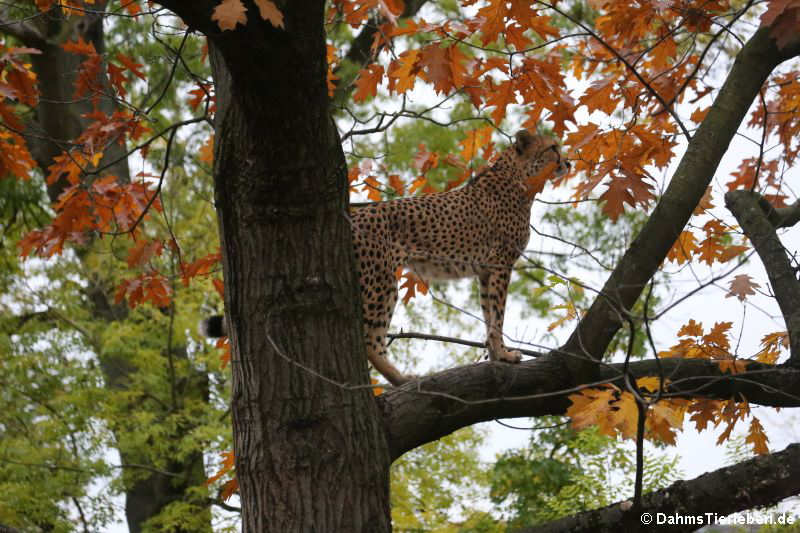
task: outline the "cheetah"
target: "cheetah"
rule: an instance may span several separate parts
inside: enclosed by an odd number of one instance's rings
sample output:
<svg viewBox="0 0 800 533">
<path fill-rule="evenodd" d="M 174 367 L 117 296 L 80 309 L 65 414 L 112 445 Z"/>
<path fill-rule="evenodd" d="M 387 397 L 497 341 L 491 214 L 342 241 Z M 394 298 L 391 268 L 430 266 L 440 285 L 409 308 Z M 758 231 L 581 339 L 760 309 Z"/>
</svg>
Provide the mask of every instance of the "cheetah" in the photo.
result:
<svg viewBox="0 0 800 533">
<path fill-rule="evenodd" d="M 401 267 L 409 268 L 426 282 L 477 276 L 480 286 L 480 302 L 486 328 L 486 342 L 491 360 L 517 363 L 522 359 L 519 351 L 506 349 L 502 337 L 506 297 L 512 267 L 527 245 L 530 230 L 529 221 L 534 194 L 530 193 L 529 180 L 550 168 L 553 162 L 556 177 L 568 171 L 569 163 L 561 158 L 557 143 L 546 137 L 522 130 L 517 133 L 513 144 L 503 152 L 492 166 L 475 176 L 463 187 L 445 192 L 375 203 L 354 209 L 351 214 L 354 249 L 360 284 L 365 344 L 369 361 L 392 385 L 398 386 L 414 378 L 399 371 L 387 358 L 386 337 L 398 296 L 396 272 Z M 223 317 L 218 314 L 203 321 L 200 328 L 207 336 L 216 337 L 227 335 Z"/>
<path fill-rule="evenodd" d="M 486 328 L 486 342 L 491 360 L 518 363 L 521 358 L 519 351 L 506 349 L 502 337 L 506 296 L 512 267 L 528 243 L 530 211 L 534 195 L 529 192 L 529 180 L 543 171 L 548 164 L 554 163 L 554 175 L 563 175 L 569 168 L 569 163 L 562 159 L 557 145 L 552 139 L 522 130 L 516 134 L 514 144 L 506 149 L 491 167 L 474 177 L 463 187 L 445 192 L 377 203 L 355 209 L 352 214 L 353 239 L 361 290 L 365 342 L 369 361 L 392 385 L 400 385 L 414 378 L 400 372 L 387 358 L 386 336 L 398 295 L 395 273 L 400 266 L 409 268 L 426 282 L 477 276 L 480 286 L 480 301 Z"/>
</svg>

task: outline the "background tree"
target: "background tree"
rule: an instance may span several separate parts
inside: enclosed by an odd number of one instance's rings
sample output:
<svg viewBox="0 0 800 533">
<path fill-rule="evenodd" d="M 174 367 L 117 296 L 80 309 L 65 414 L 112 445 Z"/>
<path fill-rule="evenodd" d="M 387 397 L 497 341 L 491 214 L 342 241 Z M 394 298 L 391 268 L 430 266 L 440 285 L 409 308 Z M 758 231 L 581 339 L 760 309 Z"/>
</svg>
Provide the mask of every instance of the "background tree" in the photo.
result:
<svg viewBox="0 0 800 533">
<path fill-rule="evenodd" d="M 108 518 L 85 509 L 91 480 L 120 466 L 130 529 L 201 530 L 211 528 L 211 503 L 225 504 L 207 494 L 203 454 L 227 448 L 220 432 L 226 395 L 218 370 L 230 360 L 233 446 L 244 530 L 389 531 L 389 467 L 405 453 L 480 420 L 569 414 L 574 426 L 637 441 L 633 503 L 592 510 L 541 526 L 549 530 L 641 529 L 640 511 L 725 514 L 800 493 L 797 445 L 769 455 L 764 430 L 749 405 L 797 407 L 799 331 L 797 266 L 775 232 L 800 220 L 784 177 L 797 158 L 799 6 L 793 1 L 749 2 L 465 2 L 335 1 L 328 4 L 259 0 L 123 2 L 37 1 L 4 8 L 0 155 L 4 175 L 29 182 L 4 184 L 5 238 L 25 257 L 62 255 L 57 265 L 5 255 L 9 340 L 3 401 L 14 408 L 0 428 L 23 438 L 3 448 L 3 466 L 16 480 L 40 468 L 60 470 L 58 499 L 70 502 L 85 531 Z M 560 224 L 587 222 L 561 240 L 581 251 L 578 262 L 559 255 L 525 254 L 517 284 L 555 321 L 536 358 L 514 366 L 488 362 L 437 372 L 403 387 L 378 391 L 369 381 L 361 339 L 358 291 L 351 250 L 347 192 L 354 187 L 373 200 L 458 186 L 494 154 L 495 144 L 520 125 L 560 136 L 576 172 L 551 185 L 570 188 L 570 200 L 583 207 L 554 209 L 548 216 Z M 740 353 L 729 321 L 705 326 L 686 315 L 673 346 L 656 346 L 652 325 L 676 306 L 663 298 L 689 298 L 723 279 L 730 295 L 744 302 L 762 285 L 736 270 L 744 253 L 761 259 L 787 331 L 760 332 L 744 321 L 739 331 L 763 337 L 759 352 Z M 725 425 L 722 440 L 745 418 L 756 458 L 645 496 L 643 438 L 670 443 L 688 415 L 698 428 Z M 190 342 L 187 333 L 209 283 L 192 286 L 191 279 L 212 277 L 220 257 L 225 278 L 225 311 L 231 326 L 230 353 L 220 360 Z M 756 155 L 743 159 L 732 179 L 713 179 L 720 161 L 750 108 Z M 566 460 L 537 516 L 517 512 L 514 527 L 563 515 L 564 487 L 582 481 Z M 45 529 L 68 528 L 69 513 L 45 501 L 34 519 L 3 510 L 2 520 Z M 209 214 L 200 175 L 213 147 L 214 196 L 222 246 L 208 249 Z M 699 268 L 710 269 L 685 296 L 653 287 L 676 276 L 665 264 Z M 755 479 L 752 489 L 714 499 L 693 497 L 716 483 L 744 485 Z M 602 288 L 575 275 L 576 262 L 581 272 L 609 273 Z M 626 236 L 624 254 L 603 253 L 611 236 Z M 405 296 L 428 289 L 411 275 L 405 275 Z M 139 47 L 135 57 L 120 49 L 139 38 L 162 48 Z M 212 81 L 202 74 L 206 49 L 196 35 L 206 36 Z M 214 140 L 195 138 L 213 116 Z M 38 441 L 41 453 L 30 461 L 18 456 Z M 15 487 L 19 501 L 33 505 L 35 494 Z M 112 441 L 121 463 L 102 455 Z M 166 49 L 168 64 L 146 61 Z M 412 90 L 428 85 L 424 103 Z M 475 515 L 476 527 L 496 527 Z M 53 210 L 42 207 L 45 189 Z"/>
</svg>

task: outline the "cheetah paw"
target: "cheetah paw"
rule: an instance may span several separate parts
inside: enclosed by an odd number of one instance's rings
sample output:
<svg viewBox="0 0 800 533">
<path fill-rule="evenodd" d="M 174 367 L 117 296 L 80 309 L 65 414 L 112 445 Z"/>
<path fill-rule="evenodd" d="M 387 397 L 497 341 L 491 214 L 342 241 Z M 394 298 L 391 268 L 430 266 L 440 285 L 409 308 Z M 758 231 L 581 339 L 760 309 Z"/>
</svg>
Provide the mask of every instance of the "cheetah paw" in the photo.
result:
<svg viewBox="0 0 800 533">
<path fill-rule="evenodd" d="M 515 364 L 520 362 L 522 358 L 520 351 L 516 350 L 512 350 L 502 349 L 496 355 L 493 359 L 497 360 Z"/>
</svg>

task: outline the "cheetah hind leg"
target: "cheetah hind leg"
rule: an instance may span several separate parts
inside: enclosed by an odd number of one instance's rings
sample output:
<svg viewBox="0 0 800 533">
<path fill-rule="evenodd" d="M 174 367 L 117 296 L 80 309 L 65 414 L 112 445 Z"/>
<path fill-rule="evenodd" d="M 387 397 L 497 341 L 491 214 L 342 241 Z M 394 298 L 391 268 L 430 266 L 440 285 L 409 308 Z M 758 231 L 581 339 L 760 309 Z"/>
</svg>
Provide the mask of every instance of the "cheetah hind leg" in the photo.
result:
<svg viewBox="0 0 800 533">
<path fill-rule="evenodd" d="M 397 282 L 392 272 L 384 276 L 376 276 L 378 283 L 372 287 L 372 290 L 362 294 L 365 342 L 368 358 L 373 367 L 393 385 L 398 386 L 416 378 L 416 376 L 403 373 L 392 364 L 387 357 L 386 339 L 389 326 L 397 300 Z M 363 279 L 361 287 L 365 286 Z"/>
<path fill-rule="evenodd" d="M 480 301 L 486 327 L 487 335 L 486 343 L 489 351 L 490 360 L 517 363 L 521 362 L 521 353 L 517 350 L 509 350 L 504 344 L 502 336 L 506 298 L 510 275 L 510 270 L 493 269 L 479 275 L 480 289 Z"/>
</svg>

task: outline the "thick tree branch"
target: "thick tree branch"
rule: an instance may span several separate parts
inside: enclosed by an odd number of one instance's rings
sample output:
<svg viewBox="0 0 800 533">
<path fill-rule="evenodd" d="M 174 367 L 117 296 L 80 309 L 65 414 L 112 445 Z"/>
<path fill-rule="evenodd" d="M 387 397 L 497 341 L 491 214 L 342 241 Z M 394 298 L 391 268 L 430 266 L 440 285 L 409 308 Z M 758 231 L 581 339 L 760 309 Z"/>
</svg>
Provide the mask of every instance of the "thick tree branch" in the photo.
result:
<svg viewBox="0 0 800 533">
<path fill-rule="evenodd" d="M 774 210 L 770 204 L 758 193 L 745 190 L 729 191 L 725 196 L 726 205 L 736 218 L 744 232 L 753 244 L 766 270 L 776 298 L 786 323 L 790 339 L 790 365 L 800 369 L 800 283 L 796 278 L 796 271 L 792 266 L 782 244 L 775 231 L 775 224 L 770 222 L 769 217 Z"/>
<path fill-rule="evenodd" d="M 786 498 L 800 493 L 800 444 L 792 444 L 782 451 L 749 460 L 705 474 L 688 481 L 679 481 L 664 489 L 647 494 L 643 497 L 643 508 L 654 520 L 647 524 L 640 510 L 623 510 L 621 504 L 617 503 L 604 508 L 578 514 L 550 523 L 518 530 L 517 533 L 547 533 L 568 532 L 572 533 L 633 532 L 650 532 L 655 530 L 667 532 L 682 532 L 695 531 L 699 526 L 711 524 L 715 517 L 721 518 L 737 511 L 773 505 Z M 659 512 L 668 517 L 701 518 L 705 521 L 679 525 L 655 525 Z M 731 490 L 719 490 L 724 486 Z"/>
<path fill-rule="evenodd" d="M 28 47 L 41 48 L 45 43 L 44 35 L 28 19 L 24 20 L 13 20 L 9 13 L 7 7 L 0 12 L 0 33 L 4 33 L 15 38 Z"/>
<path fill-rule="evenodd" d="M 561 359 L 570 355 L 555 352 L 546 356 L 514 365 L 498 362 L 485 362 L 451 369 L 424 377 L 400 387 L 389 389 L 376 398 L 383 414 L 392 457 L 396 458 L 419 445 L 438 439 L 462 427 L 476 423 L 499 418 L 529 417 L 564 414 L 570 403 L 566 396 L 590 384 L 573 381 L 563 370 Z M 734 375 L 722 371 L 714 361 L 697 359 L 665 358 L 659 361 L 651 360 L 629 363 L 628 368 L 634 377 L 662 375 L 671 380 L 666 395 L 726 399 L 743 397 L 753 404 L 786 407 L 800 407 L 800 395 L 783 391 L 800 391 L 800 371 L 788 367 L 749 363 L 747 372 Z M 599 365 L 595 383 L 611 382 L 623 387 L 623 364 Z"/>
<path fill-rule="evenodd" d="M 800 222 L 800 199 L 791 205 L 783 208 L 772 208 L 770 214 L 770 221 L 776 229 L 793 226 L 799 222 Z M 773 212 L 776 218 L 775 220 L 771 215 Z"/>
<path fill-rule="evenodd" d="M 707 116 L 693 137 L 667 189 L 645 225 L 617 266 L 593 304 L 567 342 L 562 348 L 563 352 L 584 354 L 586 358 L 568 358 L 565 363 L 576 382 L 589 381 L 596 368 L 591 362 L 591 358 L 601 358 L 623 321 L 622 314 L 632 307 L 664 259 L 702 197 L 742 120 L 765 80 L 778 64 L 800 53 L 800 44 L 778 50 L 767 29 L 759 29 L 737 55 L 734 65 Z"/>
</svg>

